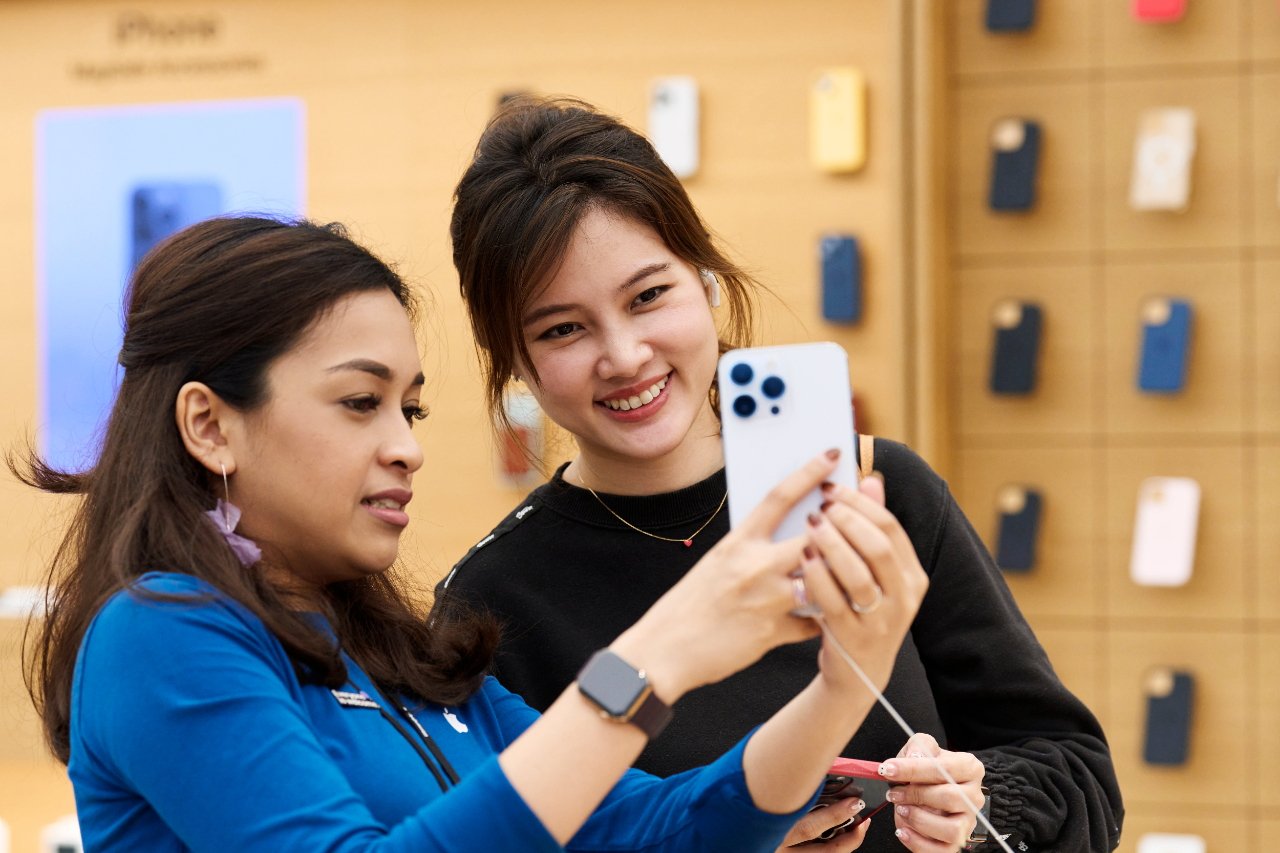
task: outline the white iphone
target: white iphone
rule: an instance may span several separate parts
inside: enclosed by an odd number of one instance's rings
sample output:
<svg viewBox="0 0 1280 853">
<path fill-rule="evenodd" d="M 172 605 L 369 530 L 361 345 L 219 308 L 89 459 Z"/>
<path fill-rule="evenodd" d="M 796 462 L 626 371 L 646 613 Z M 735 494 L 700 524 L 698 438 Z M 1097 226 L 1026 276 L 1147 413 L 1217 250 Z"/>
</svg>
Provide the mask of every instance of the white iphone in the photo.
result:
<svg viewBox="0 0 1280 853">
<path fill-rule="evenodd" d="M 720 357 L 718 382 L 731 528 L 740 525 L 773 487 L 816 455 L 834 447 L 840 450 L 838 465 L 830 480 L 856 488 L 858 480 L 848 362 L 845 351 L 835 343 L 821 342 L 731 350 Z M 817 512 L 824 499 L 817 487 L 794 507 L 776 531 L 775 541 L 804 533 L 807 514 Z"/>
<path fill-rule="evenodd" d="M 663 161 L 678 178 L 692 177 L 699 169 L 700 125 L 699 90 L 696 80 L 687 76 L 671 76 L 657 79 L 651 84 L 648 117 L 648 136 Z"/>
<path fill-rule="evenodd" d="M 1191 579 L 1194 562 L 1201 491 L 1197 480 L 1180 477 L 1154 477 L 1144 480 L 1140 487 L 1131 556 L 1130 573 L 1134 583 L 1150 586 L 1182 586 Z"/>
<path fill-rule="evenodd" d="M 1157 210 L 1180 211 L 1187 209 L 1191 188 L 1191 166 L 1196 146 L 1196 113 L 1188 108 L 1158 108 L 1145 111 L 1140 118 L 1138 132 L 1135 142 L 1133 171 L 1130 192 L 1130 205 L 1136 210 Z"/>
<path fill-rule="evenodd" d="M 1140 837 L 1138 842 L 1137 853 L 1206 853 L 1206 844 L 1205 839 L 1197 835 L 1161 833 L 1146 833 Z"/>
</svg>

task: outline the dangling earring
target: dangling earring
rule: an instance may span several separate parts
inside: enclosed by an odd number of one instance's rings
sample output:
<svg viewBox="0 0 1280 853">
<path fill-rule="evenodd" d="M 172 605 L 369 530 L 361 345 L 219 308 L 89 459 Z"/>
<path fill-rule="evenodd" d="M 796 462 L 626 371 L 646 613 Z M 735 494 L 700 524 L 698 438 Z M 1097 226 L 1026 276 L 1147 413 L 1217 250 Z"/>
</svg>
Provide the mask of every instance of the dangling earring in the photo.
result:
<svg viewBox="0 0 1280 853">
<path fill-rule="evenodd" d="M 703 268 L 699 272 L 701 278 L 707 293 L 708 301 L 712 308 L 720 307 L 721 301 L 720 282 L 715 273 L 707 269 Z"/>
<path fill-rule="evenodd" d="M 225 499 L 217 499 L 215 509 L 204 512 L 206 516 L 212 521 L 242 565 L 247 568 L 261 560 L 262 554 L 260 549 L 253 541 L 233 532 L 241 517 L 241 510 L 229 501 L 229 484 L 225 465 L 219 463 L 224 483 L 224 491 Z"/>
</svg>

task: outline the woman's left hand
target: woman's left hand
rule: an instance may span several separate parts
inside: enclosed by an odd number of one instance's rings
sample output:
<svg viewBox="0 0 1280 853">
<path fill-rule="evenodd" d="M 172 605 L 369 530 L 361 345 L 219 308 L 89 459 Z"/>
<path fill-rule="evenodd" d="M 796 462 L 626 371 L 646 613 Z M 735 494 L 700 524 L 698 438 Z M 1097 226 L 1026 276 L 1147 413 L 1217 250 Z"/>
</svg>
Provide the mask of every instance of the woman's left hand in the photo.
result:
<svg viewBox="0 0 1280 853">
<path fill-rule="evenodd" d="M 980 760 L 971 754 L 941 749 L 934 738 L 927 734 L 917 734 L 907 741 L 897 757 L 884 762 L 882 773 L 890 781 L 904 784 L 890 789 L 889 798 L 894 804 L 894 814 L 898 837 L 904 846 L 915 853 L 938 853 L 961 850 L 972 834 L 978 822 L 966 800 L 979 808 L 984 801 L 981 785 L 985 770 Z M 941 763 L 957 784 L 948 783 L 931 758 Z"/>
</svg>

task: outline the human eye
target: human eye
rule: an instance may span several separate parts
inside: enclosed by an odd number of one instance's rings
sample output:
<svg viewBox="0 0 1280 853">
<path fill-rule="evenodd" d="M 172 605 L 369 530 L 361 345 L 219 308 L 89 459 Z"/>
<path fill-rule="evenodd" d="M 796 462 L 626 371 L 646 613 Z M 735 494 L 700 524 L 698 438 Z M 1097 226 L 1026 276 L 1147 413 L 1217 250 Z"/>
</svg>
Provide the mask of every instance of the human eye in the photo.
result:
<svg viewBox="0 0 1280 853">
<path fill-rule="evenodd" d="M 555 340 L 567 338 L 580 328 L 578 324 L 570 322 L 564 322 L 556 325 L 543 332 L 538 339 L 551 340 Z"/>
<path fill-rule="evenodd" d="M 402 406 L 402 411 L 407 422 L 411 423 L 423 420 L 428 416 L 429 411 L 426 407 L 416 404 L 409 404 Z"/>
<path fill-rule="evenodd" d="M 382 400 L 381 396 L 374 394 L 367 394 L 342 400 L 342 405 L 357 413 L 364 414 L 376 411 Z"/>
<path fill-rule="evenodd" d="M 633 301 L 633 307 L 641 307 L 651 304 L 659 298 L 661 294 L 670 289 L 670 285 L 661 285 L 648 288 L 637 295 Z"/>
</svg>

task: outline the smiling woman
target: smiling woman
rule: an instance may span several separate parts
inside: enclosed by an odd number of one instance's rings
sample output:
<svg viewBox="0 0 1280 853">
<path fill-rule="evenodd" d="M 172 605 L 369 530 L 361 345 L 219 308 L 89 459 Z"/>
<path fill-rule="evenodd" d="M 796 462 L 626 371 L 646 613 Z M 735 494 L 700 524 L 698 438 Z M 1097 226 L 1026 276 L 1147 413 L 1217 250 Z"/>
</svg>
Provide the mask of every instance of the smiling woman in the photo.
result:
<svg viewBox="0 0 1280 853">
<path fill-rule="evenodd" d="M 49 575 L 50 603 L 27 674 L 51 747 L 68 766 L 86 849 L 165 850 L 556 850 L 771 850 L 816 793 L 843 734 L 855 727 L 871 706 L 837 682 L 795 697 L 795 704 L 701 768 L 667 781 L 627 769 L 685 692 L 741 669 L 774 647 L 814 635 L 816 628 L 791 616 L 797 570 L 807 571 L 809 594 L 829 607 L 829 628 L 851 646 L 872 649 L 870 671 L 883 678 L 924 591 L 924 574 L 907 549 L 875 569 L 888 601 L 870 620 L 845 607 L 840 569 L 853 556 L 848 531 L 832 527 L 776 544 L 770 535 L 787 509 L 831 474 L 835 462 L 819 455 L 775 491 L 775 503 L 690 573 L 678 593 L 632 621 L 542 716 L 486 675 L 496 636 L 487 620 L 471 615 L 432 626 L 391 574 L 423 455 L 410 429 L 426 412 L 408 290 L 392 270 L 331 225 L 230 217 L 197 224 L 156 247 L 139 266 L 129 288 L 120 385 L 97 466 L 82 474 L 57 470 L 33 454 L 8 460 L 17 474 L 39 489 L 84 495 Z M 676 404 L 674 369 L 634 387 L 605 384 L 597 400 L 572 392 L 583 366 L 572 357 L 577 328 L 620 309 L 660 319 L 661 306 L 699 288 L 686 270 L 660 257 L 639 278 L 628 273 L 607 305 L 587 304 L 563 287 L 530 345 L 547 354 L 565 410 L 632 421 L 640 443 L 670 442 L 670 436 L 643 437 L 645 410 Z M 607 346 L 619 363 L 634 358 L 634 343 L 620 336 Z M 688 332 L 666 323 L 673 364 Z M 879 507 L 875 490 L 838 499 Z"/>
</svg>

